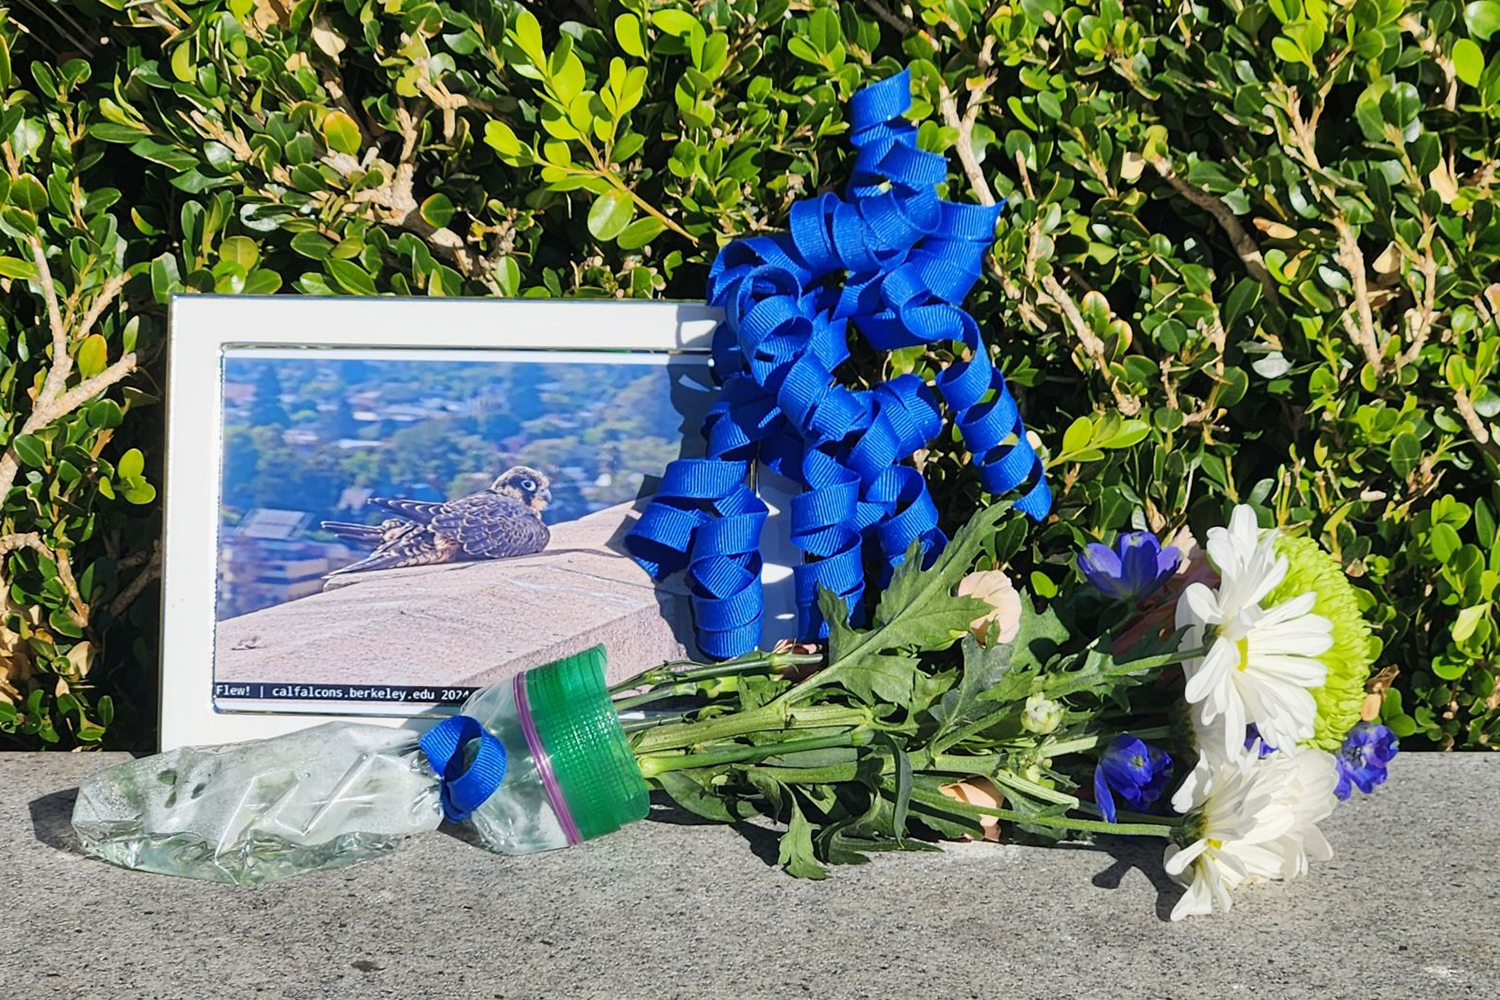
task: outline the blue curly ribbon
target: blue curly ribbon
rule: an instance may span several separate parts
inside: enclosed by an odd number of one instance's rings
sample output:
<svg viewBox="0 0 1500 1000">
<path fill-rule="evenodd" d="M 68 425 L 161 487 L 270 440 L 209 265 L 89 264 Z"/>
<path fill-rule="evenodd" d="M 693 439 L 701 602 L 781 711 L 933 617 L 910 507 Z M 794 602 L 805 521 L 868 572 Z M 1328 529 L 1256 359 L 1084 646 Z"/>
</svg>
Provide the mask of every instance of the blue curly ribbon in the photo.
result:
<svg viewBox="0 0 1500 1000">
<path fill-rule="evenodd" d="M 507 769 L 507 756 L 503 744 L 476 719 L 465 715 L 454 715 L 435 725 L 422 736 L 419 745 L 441 782 L 440 798 L 444 815 L 449 822 L 457 823 L 464 820 L 499 788 Z M 479 740 L 472 761 L 465 766 L 463 749 L 473 740 Z"/>
<path fill-rule="evenodd" d="M 1000 208 L 939 200 L 934 188 L 948 176 L 944 157 L 918 149 L 915 128 L 900 118 L 911 104 L 909 72 L 857 91 L 849 105 L 856 159 L 843 199 L 831 192 L 792 205 L 788 233 L 735 240 L 723 248 L 709 272 L 708 301 L 725 312 L 711 346 L 721 392 L 704 423 L 708 458 L 675 461 L 627 541 L 632 554 L 655 578 L 686 568 L 700 650 L 711 659 L 737 656 L 757 646 L 764 612 L 759 535 L 768 510 L 746 483 L 757 462 L 799 483 L 805 490 L 790 503 L 791 536 L 806 558 L 794 571 L 799 634 L 804 640 L 827 635 L 816 601 L 819 587 L 833 591 L 857 616 L 864 588 L 866 547 L 872 538 L 887 576 L 915 543 L 929 563 L 947 543 L 924 478 L 905 462 L 944 427 L 939 397 L 951 412 L 982 487 L 994 495 L 1021 489 L 1014 507 L 1040 521 L 1051 509 L 1051 494 L 1006 380 L 992 363 L 977 324 L 960 305 L 981 274 Z M 832 373 L 848 358 L 850 325 L 876 350 L 949 342 L 958 358 L 928 386 L 911 374 L 859 392 L 839 384 Z"/>
</svg>

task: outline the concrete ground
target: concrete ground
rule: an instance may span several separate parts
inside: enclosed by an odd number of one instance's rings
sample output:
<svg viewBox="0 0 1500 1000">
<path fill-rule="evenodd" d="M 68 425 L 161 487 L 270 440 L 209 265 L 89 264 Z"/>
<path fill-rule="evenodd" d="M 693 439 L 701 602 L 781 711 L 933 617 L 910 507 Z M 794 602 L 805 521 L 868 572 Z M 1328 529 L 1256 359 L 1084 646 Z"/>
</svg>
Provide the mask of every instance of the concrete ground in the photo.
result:
<svg viewBox="0 0 1500 1000">
<path fill-rule="evenodd" d="M 1402 1000 L 1500 997 L 1500 756 L 1406 754 L 1395 761 L 1389 786 L 1340 808 L 1325 827 L 1338 856 L 1304 880 L 1243 890 L 1232 913 L 1172 925 L 1164 920 L 1177 894 L 1160 872 L 1158 848 L 1122 842 L 1050 850 L 988 844 L 955 845 L 940 853 L 888 855 L 819 883 L 793 880 L 774 867 L 776 841 L 765 831 L 699 825 L 671 810 L 578 848 L 521 858 L 500 858 L 440 832 L 417 839 L 389 858 L 249 890 L 129 872 L 77 854 L 68 821 L 78 780 L 118 755 L 0 755 L 0 882 L 5 894 L 0 999 L 133 1000 L 137 998 L 557 998 L 723 1000 L 727 998 L 1094 1000 Z"/>
</svg>

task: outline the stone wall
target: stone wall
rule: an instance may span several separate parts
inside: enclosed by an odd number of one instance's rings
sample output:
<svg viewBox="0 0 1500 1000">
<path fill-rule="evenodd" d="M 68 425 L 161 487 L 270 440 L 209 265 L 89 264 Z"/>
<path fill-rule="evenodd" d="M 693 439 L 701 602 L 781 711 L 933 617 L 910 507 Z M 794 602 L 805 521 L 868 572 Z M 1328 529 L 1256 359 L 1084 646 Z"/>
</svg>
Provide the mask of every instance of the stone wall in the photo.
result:
<svg viewBox="0 0 1500 1000">
<path fill-rule="evenodd" d="M 480 686 L 603 641 L 608 649 L 611 682 L 684 654 L 691 635 L 688 599 L 680 584 L 656 585 L 624 552 L 622 539 L 639 514 L 639 505 L 623 504 L 553 527 L 548 548 L 537 555 L 514 559 L 365 572 L 331 577 L 321 593 L 219 622 L 216 638 L 216 681 L 223 682 Z"/>
</svg>

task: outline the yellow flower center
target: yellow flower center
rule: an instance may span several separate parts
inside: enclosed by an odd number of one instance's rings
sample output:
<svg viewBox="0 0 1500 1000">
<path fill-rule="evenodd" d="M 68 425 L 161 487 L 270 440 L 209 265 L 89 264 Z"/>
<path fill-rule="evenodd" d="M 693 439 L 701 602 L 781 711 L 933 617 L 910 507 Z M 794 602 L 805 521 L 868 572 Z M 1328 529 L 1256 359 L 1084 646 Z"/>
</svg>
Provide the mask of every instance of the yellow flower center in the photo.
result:
<svg viewBox="0 0 1500 1000">
<path fill-rule="evenodd" d="M 1248 636 L 1240 639 L 1236 642 L 1236 646 L 1239 656 L 1239 661 L 1237 669 L 1242 672 L 1248 668 L 1249 662 Z"/>
<path fill-rule="evenodd" d="M 1219 839 L 1210 838 L 1206 841 L 1210 848 L 1217 850 L 1222 849 L 1223 845 L 1223 841 Z"/>
</svg>

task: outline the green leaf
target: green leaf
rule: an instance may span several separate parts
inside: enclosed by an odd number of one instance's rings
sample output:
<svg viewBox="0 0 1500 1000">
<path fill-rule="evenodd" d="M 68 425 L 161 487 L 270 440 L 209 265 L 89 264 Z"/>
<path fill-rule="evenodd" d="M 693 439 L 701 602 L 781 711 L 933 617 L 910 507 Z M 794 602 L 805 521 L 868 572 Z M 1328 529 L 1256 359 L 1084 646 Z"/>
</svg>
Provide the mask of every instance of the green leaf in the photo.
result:
<svg viewBox="0 0 1500 1000">
<path fill-rule="evenodd" d="M 547 62 L 538 19 L 529 11 L 523 9 L 517 16 L 516 22 L 510 30 L 511 36 L 517 45 L 531 60 L 534 65 L 543 66 Z"/>
<path fill-rule="evenodd" d="M 361 147 L 361 135 L 357 123 L 346 113 L 340 110 L 333 110 L 325 116 L 321 125 L 321 130 L 328 147 L 333 150 L 350 155 L 357 155 Z"/>
<path fill-rule="evenodd" d="M 817 860 L 812 841 L 813 826 L 804 816 L 793 794 L 790 798 L 790 818 L 787 830 L 779 841 L 778 864 L 782 865 L 788 873 L 795 877 L 819 880 L 827 877 L 828 871 Z"/>
<path fill-rule="evenodd" d="M 121 494 L 130 504 L 143 505 L 151 503 L 156 497 L 157 491 L 150 483 L 140 479 L 136 479 L 128 484 Z"/>
<path fill-rule="evenodd" d="M 588 214 L 587 223 L 589 231 L 598 239 L 605 241 L 613 240 L 623 232 L 629 224 L 634 212 L 633 200 L 624 193 L 611 189 L 597 196 Z"/>
<path fill-rule="evenodd" d="M 622 50 L 628 54 L 640 58 L 645 58 L 645 53 L 641 30 L 641 24 L 638 18 L 633 13 L 625 13 L 618 16 L 614 23 L 614 29 L 617 42 Z"/>
<path fill-rule="evenodd" d="M 1422 455 L 1420 442 L 1412 433 L 1404 431 L 1397 435 L 1391 444 L 1390 457 L 1392 471 L 1403 480 L 1410 476 L 1420 463 Z"/>
<path fill-rule="evenodd" d="M 715 793 L 689 771 L 667 771 L 652 778 L 672 799 L 676 804 L 691 813 L 716 822 L 732 823 L 754 816 L 759 812 L 749 801 L 741 798 L 726 798 Z"/>
<path fill-rule="evenodd" d="M 653 12 L 651 16 L 651 23 L 666 34 L 678 37 L 694 31 L 702 32 L 702 27 L 694 17 L 686 11 L 675 9 L 664 9 Z"/>
<path fill-rule="evenodd" d="M 235 236 L 227 239 L 222 242 L 219 249 L 220 260 L 238 264 L 247 274 L 259 263 L 260 255 L 256 242 L 251 238 L 244 236 Z"/>
<path fill-rule="evenodd" d="M 435 193 L 422 202 L 419 212 L 423 220 L 435 228 L 446 228 L 456 211 L 449 197 L 441 193 Z"/>
<path fill-rule="evenodd" d="M 665 225 L 655 218 L 647 216 L 634 221 L 623 229 L 615 241 L 621 249 L 630 250 L 638 249 L 645 246 L 665 229 Z"/>
<path fill-rule="evenodd" d="M 353 262 L 330 257 L 324 264 L 325 268 L 338 284 L 352 295 L 373 295 L 377 293 L 376 285 L 369 273 Z"/>
<path fill-rule="evenodd" d="M 34 435 L 24 434 L 18 436 L 11 442 L 11 446 L 20 462 L 28 467 L 39 468 L 45 466 L 49 460 L 45 444 Z"/>
<path fill-rule="evenodd" d="M 291 248 L 296 252 L 311 259 L 321 261 L 328 259 L 334 246 L 332 242 L 319 234 L 312 232 L 299 232 L 292 236 L 290 243 Z"/>
<path fill-rule="evenodd" d="M 1064 433 L 1061 450 L 1063 455 L 1071 455 L 1087 448 L 1092 441 L 1093 429 L 1092 421 L 1086 416 L 1080 416 L 1073 421 Z"/>
<path fill-rule="evenodd" d="M 907 829 L 907 820 L 913 792 L 913 770 L 909 755 L 891 733 L 881 732 L 876 736 L 876 744 L 885 746 L 893 758 L 895 774 L 895 795 L 893 805 L 891 832 L 898 844 L 904 840 Z"/>
<path fill-rule="evenodd" d="M 485 142 L 497 151 L 502 157 L 511 158 L 516 158 L 522 153 L 523 145 L 511 127 L 505 123 L 497 120 L 490 120 L 485 127 L 484 136 Z"/>
<path fill-rule="evenodd" d="M 1452 59 L 1456 75 L 1463 82 L 1471 86 L 1478 86 L 1485 64 L 1484 55 L 1478 44 L 1468 38 L 1462 38 L 1455 42 L 1452 49 Z"/>
<path fill-rule="evenodd" d="M 259 268 L 247 274 L 241 293 L 248 295 L 267 295 L 272 294 L 279 290 L 282 284 L 282 279 L 278 273 L 263 268 Z"/>
<path fill-rule="evenodd" d="M 133 479 L 140 476 L 144 469 L 144 455 L 138 448 L 131 448 L 122 455 L 116 464 L 116 472 L 123 479 Z"/>
<path fill-rule="evenodd" d="M 1106 438 L 1096 443 L 1098 447 L 1106 449 L 1117 449 L 1129 447 L 1138 443 L 1146 437 L 1151 427 L 1146 421 L 1133 418 L 1121 421 L 1117 428 Z"/>
<path fill-rule="evenodd" d="M 98 374 L 104 370 L 108 362 L 108 347 L 104 337 L 96 333 L 88 336 L 79 346 L 75 359 L 79 374 L 85 378 Z"/>
<path fill-rule="evenodd" d="M 0 256 L 0 276 L 14 279 L 35 280 L 38 276 L 38 272 L 34 264 L 30 261 L 18 258 L 6 256 Z"/>
<path fill-rule="evenodd" d="M 1491 37 L 1500 27 L 1500 3 L 1495 0 L 1477 0 L 1468 4 L 1464 9 L 1464 18 L 1470 33 L 1483 41 L 1489 41 Z"/>
<path fill-rule="evenodd" d="M 1459 614 L 1452 629 L 1452 639 L 1458 643 L 1463 643 L 1475 632 L 1479 625 L 1489 613 L 1492 605 L 1488 602 L 1463 609 Z"/>
<path fill-rule="evenodd" d="M 114 400 L 103 398 L 88 405 L 87 418 L 90 425 L 97 428 L 108 429 L 120 426 L 123 421 L 123 410 Z"/>
</svg>

